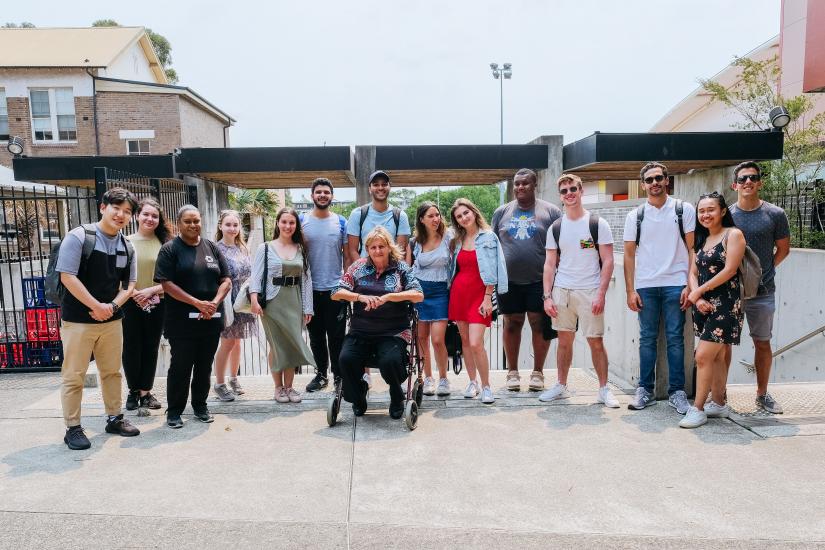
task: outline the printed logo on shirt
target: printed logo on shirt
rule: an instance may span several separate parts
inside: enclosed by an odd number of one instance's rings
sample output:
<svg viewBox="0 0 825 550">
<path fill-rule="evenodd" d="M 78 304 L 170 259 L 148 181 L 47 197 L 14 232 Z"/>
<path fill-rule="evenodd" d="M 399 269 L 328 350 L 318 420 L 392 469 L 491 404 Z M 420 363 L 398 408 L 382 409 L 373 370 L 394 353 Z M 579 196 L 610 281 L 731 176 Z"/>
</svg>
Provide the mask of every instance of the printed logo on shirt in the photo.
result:
<svg viewBox="0 0 825 550">
<path fill-rule="evenodd" d="M 580 242 L 580 248 L 583 249 L 593 249 L 595 248 L 595 244 L 592 239 L 593 238 L 590 238 L 586 239 L 581 239 Z"/>
<path fill-rule="evenodd" d="M 524 240 L 532 238 L 536 232 L 535 215 L 533 211 L 519 214 L 518 216 L 514 215 L 510 218 L 508 229 L 508 234 L 515 240 Z"/>
</svg>

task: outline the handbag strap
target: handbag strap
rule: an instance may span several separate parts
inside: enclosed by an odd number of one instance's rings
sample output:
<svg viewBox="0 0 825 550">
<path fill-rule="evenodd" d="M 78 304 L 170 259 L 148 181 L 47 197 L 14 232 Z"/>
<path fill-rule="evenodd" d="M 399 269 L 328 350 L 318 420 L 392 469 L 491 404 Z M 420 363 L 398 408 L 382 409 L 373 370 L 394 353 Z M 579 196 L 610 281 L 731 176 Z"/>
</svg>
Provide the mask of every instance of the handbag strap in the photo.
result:
<svg viewBox="0 0 825 550">
<path fill-rule="evenodd" d="M 265 242 L 264 262 L 264 266 L 262 278 L 262 293 L 265 301 L 266 300 L 267 292 L 266 285 L 268 277 L 267 278 L 268 268 L 268 254 L 269 244 Z"/>
</svg>

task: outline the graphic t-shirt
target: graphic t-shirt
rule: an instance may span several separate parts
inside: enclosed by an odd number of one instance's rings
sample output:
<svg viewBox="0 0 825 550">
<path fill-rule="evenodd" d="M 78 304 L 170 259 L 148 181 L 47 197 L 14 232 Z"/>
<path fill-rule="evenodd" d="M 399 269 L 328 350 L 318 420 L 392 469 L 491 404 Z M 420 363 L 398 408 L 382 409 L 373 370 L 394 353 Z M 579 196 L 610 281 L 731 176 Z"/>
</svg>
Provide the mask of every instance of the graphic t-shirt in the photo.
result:
<svg viewBox="0 0 825 550">
<path fill-rule="evenodd" d="M 598 243 L 594 243 L 589 228 L 590 213 L 586 212 L 579 220 L 571 220 L 565 215 L 562 219 L 558 246 L 552 234 L 552 228 L 547 231 L 546 249 L 560 249 L 560 260 L 555 277 L 554 286 L 567 289 L 589 289 L 598 288 L 600 283 L 600 270 L 598 245 L 613 244 L 612 232 L 605 218 L 599 218 L 598 231 Z"/>
<path fill-rule="evenodd" d="M 747 244 L 759 257 L 762 270 L 762 285 L 764 289 L 760 288 L 759 294 L 775 293 L 775 268 L 773 262 L 775 241 L 789 237 L 790 233 L 788 219 L 783 209 L 771 203 L 764 201 L 759 207 L 750 211 L 741 210 L 736 204 L 731 205 L 729 209 L 736 225 L 743 232 Z"/>
<path fill-rule="evenodd" d="M 207 239 L 202 238 L 196 246 L 187 245 L 179 236 L 162 246 L 156 262 L 154 280 L 159 283 L 170 281 L 198 300 L 212 300 L 216 294 L 222 278 L 231 276 L 225 259 L 216 245 Z M 166 294 L 167 305 L 165 310 L 164 331 L 168 338 L 195 338 L 212 333 L 219 333 L 223 328 L 223 319 L 214 317 L 209 320 L 190 318 L 190 313 L 199 313 L 195 307 L 177 300 Z M 223 314 L 223 306 L 222 301 L 217 310 Z"/>
<path fill-rule="evenodd" d="M 516 200 L 498 208 L 494 213 L 492 219 L 492 228 L 501 243 L 507 267 L 509 283 L 526 284 L 542 281 L 547 229 L 562 215 L 560 209 L 547 201 L 536 199 L 535 205 L 530 210 L 521 210 Z"/>
</svg>

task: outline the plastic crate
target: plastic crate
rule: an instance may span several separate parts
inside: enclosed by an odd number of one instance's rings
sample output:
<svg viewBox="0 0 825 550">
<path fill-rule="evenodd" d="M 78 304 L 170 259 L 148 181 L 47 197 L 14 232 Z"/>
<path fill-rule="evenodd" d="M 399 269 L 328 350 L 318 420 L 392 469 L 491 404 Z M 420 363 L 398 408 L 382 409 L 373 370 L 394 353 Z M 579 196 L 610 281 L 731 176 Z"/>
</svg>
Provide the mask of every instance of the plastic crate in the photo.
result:
<svg viewBox="0 0 825 550">
<path fill-rule="evenodd" d="M 41 342 L 42 341 L 56 341 L 60 340 L 60 308 L 44 308 L 42 309 L 27 309 L 25 312 L 26 334 L 29 341 Z"/>
<path fill-rule="evenodd" d="M 25 342 L 25 362 L 27 367 L 50 367 L 62 365 L 63 359 L 63 349 L 62 342 L 59 341 L 55 342 Z"/>
<path fill-rule="evenodd" d="M 22 279 L 24 302 L 24 307 L 28 309 L 31 308 L 53 308 L 58 306 L 45 299 L 45 277 L 30 277 Z"/>
<path fill-rule="evenodd" d="M 26 359 L 25 352 L 25 344 L 21 342 L 7 342 L 5 343 L 0 343 L 0 368 L 12 368 L 25 366 Z"/>
</svg>

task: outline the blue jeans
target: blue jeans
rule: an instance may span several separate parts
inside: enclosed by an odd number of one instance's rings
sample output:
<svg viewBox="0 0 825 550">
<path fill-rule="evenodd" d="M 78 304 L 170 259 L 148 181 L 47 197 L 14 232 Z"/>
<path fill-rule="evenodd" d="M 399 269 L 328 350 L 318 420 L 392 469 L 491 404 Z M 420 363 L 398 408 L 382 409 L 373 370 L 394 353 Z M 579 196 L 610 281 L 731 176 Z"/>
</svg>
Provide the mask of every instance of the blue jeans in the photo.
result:
<svg viewBox="0 0 825 550">
<path fill-rule="evenodd" d="M 640 331 L 640 373 L 639 386 L 650 392 L 654 390 L 658 332 L 661 317 L 664 317 L 669 377 L 668 395 L 684 389 L 685 380 L 684 371 L 684 334 L 685 314 L 680 308 L 680 296 L 684 286 L 666 286 L 636 289 L 644 305 L 639 313 Z"/>
</svg>

